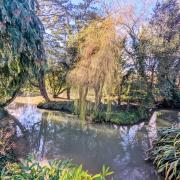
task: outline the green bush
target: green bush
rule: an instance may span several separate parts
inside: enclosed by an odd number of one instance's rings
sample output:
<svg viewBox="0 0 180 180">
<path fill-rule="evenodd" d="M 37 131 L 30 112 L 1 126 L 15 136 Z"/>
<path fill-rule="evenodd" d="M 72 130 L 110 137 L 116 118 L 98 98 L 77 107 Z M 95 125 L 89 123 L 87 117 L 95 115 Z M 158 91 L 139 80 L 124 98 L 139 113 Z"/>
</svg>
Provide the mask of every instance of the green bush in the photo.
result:
<svg viewBox="0 0 180 180">
<path fill-rule="evenodd" d="M 141 120 L 139 116 L 139 113 L 136 111 L 128 111 L 130 112 L 125 111 L 121 111 L 119 112 L 109 112 L 111 113 L 103 112 L 94 112 L 92 116 L 93 121 L 102 123 L 103 122 L 107 122 L 120 125 L 131 125 L 136 123 L 140 121 Z"/>
<path fill-rule="evenodd" d="M 107 167 L 103 166 L 102 171 L 101 173 L 94 175 L 89 174 L 88 171 L 83 170 L 83 169 L 82 165 L 78 167 L 72 164 L 72 162 L 68 160 L 58 161 L 57 160 L 49 162 L 48 163 L 47 165 L 41 166 L 39 162 L 35 161 L 32 157 L 29 157 L 28 159 L 21 163 L 8 163 L 5 168 L 1 171 L 1 179 L 22 180 L 34 180 L 34 179 L 38 180 L 42 180 L 46 179 L 51 180 L 60 180 L 58 179 L 65 180 L 105 180 L 107 176 L 113 175 L 112 174 L 112 172 Z"/>
<path fill-rule="evenodd" d="M 108 114 L 110 121 L 113 123 L 121 125 L 129 125 L 134 124 L 140 121 L 141 119 L 139 117 L 137 112 L 132 112 L 134 111 L 130 112 L 123 111 L 116 113 L 112 113 Z"/>
<path fill-rule="evenodd" d="M 150 151 L 149 159 L 153 160 L 156 167 L 159 173 L 161 173 L 165 178 L 165 180 L 177 179 L 178 180 L 180 179 L 180 130 L 175 128 L 165 128 L 160 130 L 160 137 L 157 141 L 154 146 Z"/>
</svg>

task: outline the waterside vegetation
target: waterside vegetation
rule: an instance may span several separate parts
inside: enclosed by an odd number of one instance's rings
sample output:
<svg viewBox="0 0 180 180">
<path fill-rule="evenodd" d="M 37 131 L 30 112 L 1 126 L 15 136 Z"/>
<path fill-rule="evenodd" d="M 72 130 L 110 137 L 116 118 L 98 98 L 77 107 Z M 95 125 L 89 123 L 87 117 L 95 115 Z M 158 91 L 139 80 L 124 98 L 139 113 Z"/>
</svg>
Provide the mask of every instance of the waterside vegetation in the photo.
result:
<svg viewBox="0 0 180 180">
<path fill-rule="evenodd" d="M 18 163 L 13 151 L 15 129 L 9 118 L 4 109 L 16 99 L 25 96 L 32 97 L 42 96 L 45 101 L 38 105 L 39 108 L 66 112 L 74 114 L 82 121 L 86 120 L 96 123 L 108 123 L 120 125 L 132 125 L 147 120 L 155 108 L 180 108 L 180 61 L 179 57 L 180 37 L 179 25 L 180 21 L 180 5 L 178 0 L 166 0 L 153 3 L 145 0 L 132 4 L 128 1 L 124 4 L 117 0 L 108 1 L 86 0 L 75 2 L 68 0 L 0 0 L 0 167 L 2 179 L 62 179 L 66 180 L 103 179 L 112 174 L 109 169 L 104 167 L 101 173 L 96 175 L 91 175 L 80 166 L 71 166 L 69 162 L 55 161 L 44 167 L 38 162 L 29 160 Z M 166 179 L 179 179 L 180 150 L 179 129 L 167 129 L 161 131 L 161 135 L 151 152 L 150 156 L 158 170 Z M 148 11 L 152 3 L 154 7 L 150 15 Z"/>
<path fill-rule="evenodd" d="M 153 148 L 149 150 L 149 159 L 153 160 L 153 162 L 159 173 L 164 177 L 165 177 L 165 180 L 176 179 L 180 179 L 180 130 L 177 128 L 167 128 L 159 130 L 160 136 L 158 139 L 154 144 L 154 146 Z"/>
</svg>

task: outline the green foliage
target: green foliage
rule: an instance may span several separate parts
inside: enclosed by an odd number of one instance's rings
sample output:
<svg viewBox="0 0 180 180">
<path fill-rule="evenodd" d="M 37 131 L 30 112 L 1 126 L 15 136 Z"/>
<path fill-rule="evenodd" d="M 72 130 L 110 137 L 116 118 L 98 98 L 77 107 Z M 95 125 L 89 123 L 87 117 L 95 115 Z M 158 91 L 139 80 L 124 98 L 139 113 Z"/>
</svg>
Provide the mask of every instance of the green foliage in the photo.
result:
<svg viewBox="0 0 180 180">
<path fill-rule="evenodd" d="M 138 111 L 122 111 L 118 112 L 109 112 L 111 113 L 103 112 L 94 112 L 92 115 L 92 117 L 93 121 L 98 122 L 104 122 L 120 125 L 131 125 L 137 123 L 142 120 L 139 115 Z"/>
<path fill-rule="evenodd" d="M 105 180 L 107 176 L 109 176 L 113 174 L 110 170 L 109 172 L 109 168 L 104 166 L 103 165 L 102 172 L 93 176 L 89 174 L 88 173 L 88 172 L 83 170 L 82 166 L 78 166 L 80 167 L 73 168 L 72 170 L 68 171 L 68 170 L 64 172 L 64 173 L 61 178 L 63 180 L 71 180 L 69 179 L 78 180 Z"/>
<path fill-rule="evenodd" d="M 178 83 L 179 83 L 180 63 L 178 56 L 179 48 L 180 44 L 179 19 L 179 5 L 178 0 L 168 0 L 157 4 L 152 18 L 150 22 L 150 27 L 152 31 L 153 38 L 151 38 L 151 43 L 150 47 L 152 55 L 156 58 L 157 64 L 157 79 L 158 81 L 157 86 L 159 90 L 160 94 L 165 100 L 168 105 L 173 106 L 180 107 L 180 91 Z"/>
<path fill-rule="evenodd" d="M 27 180 L 25 179 L 32 180 L 36 179 L 39 180 L 47 179 L 52 180 L 60 180 L 58 179 L 67 180 L 71 180 L 69 179 L 78 180 L 105 180 L 107 176 L 113 175 L 112 174 L 112 172 L 107 167 L 103 166 L 102 171 L 101 173 L 94 175 L 90 175 L 87 171 L 83 170 L 82 165 L 78 167 L 72 164 L 72 162 L 68 160 L 56 160 L 48 162 L 48 164 L 43 166 L 38 162 L 36 161 L 31 157 L 29 157 L 29 158 L 21 163 L 11 163 L 7 164 L 5 168 L 1 171 L 1 177 L 2 179 L 21 180 Z"/>
<path fill-rule="evenodd" d="M 96 18 L 97 14 L 96 6 L 97 2 L 96 0 L 89 0 L 78 2 L 73 2 L 70 0 L 57 0 L 55 3 L 54 0 L 45 1 L 43 0 L 39 0 L 39 9 L 38 14 L 42 21 L 48 33 L 45 32 L 44 45 L 46 52 L 48 63 L 53 65 L 48 66 L 48 70 L 46 78 L 47 85 L 49 92 L 53 94 L 54 97 L 56 97 L 67 89 L 69 91 L 69 83 L 67 86 L 66 79 L 66 75 L 70 70 L 74 68 L 78 58 L 78 42 L 71 42 L 71 37 L 75 34 L 80 31 L 80 29 L 84 27 L 91 21 Z M 55 65 L 56 62 L 59 65 Z"/>
<path fill-rule="evenodd" d="M 66 77 L 68 70 L 67 66 L 61 63 L 56 64 L 50 65 L 52 66 L 48 68 L 46 78 L 47 82 L 47 86 L 49 90 L 53 96 L 54 97 L 58 97 L 58 95 L 59 95 L 67 89 L 66 81 Z"/>
<path fill-rule="evenodd" d="M 179 28 L 179 5 L 178 0 L 165 0 L 157 3 L 151 18 L 147 26 L 142 25 L 139 33 L 136 29 L 138 25 L 134 22 L 131 26 L 127 23 L 129 38 L 126 39 L 124 45 L 124 49 L 128 56 L 130 56 L 133 60 L 134 69 L 136 73 L 136 78 L 142 81 L 141 84 L 145 87 L 140 87 L 140 90 L 145 91 L 146 97 L 139 104 L 143 103 L 143 106 L 151 106 L 156 101 L 160 101 L 164 100 L 164 104 L 170 107 L 180 107 L 180 87 L 179 78 L 180 72 L 179 49 L 180 43 L 179 39 L 180 35 Z M 132 87 L 133 91 L 136 87 Z"/>
<path fill-rule="evenodd" d="M 38 18 L 35 13 L 35 1 L 33 0 L 30 1 L 26 0 L 23 1 L 19 0 L 1 0 L 0 3 L 0 80 L 0 105 L 4 106 L 8 100 L 15 96 L 19 91 L 22 86 L 28 77 L 28 75 L 32 75 L 37 74 L 38 69 L 44 64 L 43 34 L 44 31 L 43 26 Z"/>
<path fill-rule="evenodd" d="M 160 132 L 160 138 L 158 139 L 150 153 L 150 157 L 149 158 L 153 160 L 156 167 L 159 173 L 160 173 L 164 176 L 166 180 L 176 179 L 180 179 L 180 130 L 175 128 L 170 128 L 166 129 L 161 129 Z"/>
<path fill-rule="evenodd" d="M 117 111 L 107 112 L 107 105 L 105 105 L 101 104 L 101 111 L 95 111 L 94 108 L 94 104 L 95 103 L 86 101 L 87 105 L 86 117 L 91 119 L 95 122 L 101 123 L 103 122 L 116 124 L 121 125 L 129 125 L 137 123 L 144 119 L 148 117 L 147 109 L 141 108 L 133 110 L 126 111 L 126 110 Z M 79 115 L 80 114 L 79 105 L 78 106 L 79 101 L 77 100 L 73 101 L 64 101 L 56 102 L 40 103 L 38 106 L 38 108 L 46 109 L 63 111 L 64 112 L 73 113 L 77 115 Z"/>
<path fill-rule="evenodd" d="M 11 54 L 14 61 L 15 58 L 21 58 L 21 56 L 26 56 L 29 60 L 33 60 L 38 61 L 43 59 L 43 48 L 41 40 L 42 41 L 43 37 L 42 35 L 43 27 L 40 21 L 36 15 L 35 14 L 35 10 L 33 5 L 36 1 L 32 0 L 30 4 L 28 0 L 23 1 L 17 0 L 16 1 L 12 0 L 8 0 L 4 1 L 4 0 L 0 2 L 0 26 L 1 24 L 0 33 L 0 51 L 1 59 L 4 61 L 6 57 L 8 61 Z M 24 62 L 27 63 L 29 62 Z"/>
</svg>

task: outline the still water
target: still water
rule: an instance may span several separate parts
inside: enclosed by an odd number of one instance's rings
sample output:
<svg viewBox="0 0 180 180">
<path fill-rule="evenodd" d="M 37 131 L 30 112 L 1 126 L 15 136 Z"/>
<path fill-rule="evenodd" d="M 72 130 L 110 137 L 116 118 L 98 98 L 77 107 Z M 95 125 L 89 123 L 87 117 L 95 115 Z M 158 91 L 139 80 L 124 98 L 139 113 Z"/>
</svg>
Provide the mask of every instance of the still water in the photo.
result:
<svg viewBox="0 0 180 180">
<path fill-rule="evenodd" d="M 146 156 L 146 152 L 151 146 L 154 139 L 157 138 L 157 129 L 160 127 L 170 127 L 173 123 L 166 120 L 156 118 L 156 113 L 149 122 L 144 122 L 137 125 L 129 126 L 104 125 L 86 124 L 81 123 L 75 116 L 53 111 L 49 111 L 37 109 L 35 105 L 26 105 L 13 103 L 8 108 L 9 113 L 19 120 L 22 125 L 28 130 L 28 136 L 24 138 L 19 128 L 17 126 L 17 153 L 21 158 L 29 153 L 34 153 L 39 160 L 45 161 L 53 159 L 71 159 L 78 164 L 83 164 L 84 168 L 92 173 L 96 173 L 100 171 L 103 164 L 108 165 L 114 172 L 114 180 L 154 180 L 158 179 L 157 174 L 152 165 L 152 163 L 144 161 Z M 180 114 L 179 112 L 174 112 L 173 115 L 178 122 Z M 179 122 L 175 124 L 179 126 Z M 171 120 L 171 114 L 169 118 Z"/>
</svg>

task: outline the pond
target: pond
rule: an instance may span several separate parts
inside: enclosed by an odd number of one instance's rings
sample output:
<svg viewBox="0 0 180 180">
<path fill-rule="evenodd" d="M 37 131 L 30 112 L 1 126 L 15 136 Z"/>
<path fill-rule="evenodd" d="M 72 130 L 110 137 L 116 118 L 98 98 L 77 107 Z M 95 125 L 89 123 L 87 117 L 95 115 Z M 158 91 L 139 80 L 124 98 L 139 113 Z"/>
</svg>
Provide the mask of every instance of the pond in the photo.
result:
<svg viewBox="0 0 180 180">
<path fill-rule="evenodd" d="M 28 130 L 28 135 L 24 137 L 17 126 L 17 146 L 16 153 L 20 158 L 24 158 L 29 153 L 33 153 L 41 162 L 53 159 L 71 159 L 78 164 L 83 164 L 84 168 L 92 173 L 96 173 L 100 171 L 103 164 L 108 165 L 114 172 L 115 180 L 154 180 L 158 179 L 157 173 L 153 167 L 152 163 L 144 161 L 146 157 L 146 152 L 152 145 L 153 140 L 157 137 L 157 129 L 160 127 L 170 127 L 173 123 L 166 120 L 160 119 L 156 120 L 156 113 L 149 122 L 143 122 L 137 125 L 129 126 L 125 126 L 107 125 L 83 123 L 78 120 L 76 116 L 71 115 L 55 111 L 50 111 L 37 109 L 35 105 L 13 103 L 8 108 L 9 113 L 19 120 L 22 125 Z M 178 111 L 174 113 L 178 122 L 178 116 L 180 114 Z M 175 124 L 179 126 L 179 122 Z"/>
</svg>

